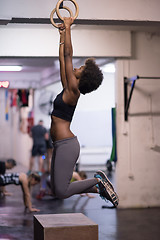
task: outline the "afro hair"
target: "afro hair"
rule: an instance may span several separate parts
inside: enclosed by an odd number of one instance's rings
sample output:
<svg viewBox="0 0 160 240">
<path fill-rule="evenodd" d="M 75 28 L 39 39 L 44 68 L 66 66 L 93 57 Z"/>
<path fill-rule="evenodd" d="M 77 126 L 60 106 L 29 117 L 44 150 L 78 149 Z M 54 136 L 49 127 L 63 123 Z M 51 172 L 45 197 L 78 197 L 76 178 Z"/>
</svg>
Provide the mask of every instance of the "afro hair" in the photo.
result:
<svg viewBox="0 0 160 240">
<path fill-rule="evenodd" d="M 97 89 L 101 84 L 103 79 L 103 75 L 100 69 L 93 58 L 90 58 L 85 61 L 85 67 L 81 75 L 81 77 L 79 83 L 79 89 L 82 94 L 90 93 L 91 92 Z"/>
</svg>

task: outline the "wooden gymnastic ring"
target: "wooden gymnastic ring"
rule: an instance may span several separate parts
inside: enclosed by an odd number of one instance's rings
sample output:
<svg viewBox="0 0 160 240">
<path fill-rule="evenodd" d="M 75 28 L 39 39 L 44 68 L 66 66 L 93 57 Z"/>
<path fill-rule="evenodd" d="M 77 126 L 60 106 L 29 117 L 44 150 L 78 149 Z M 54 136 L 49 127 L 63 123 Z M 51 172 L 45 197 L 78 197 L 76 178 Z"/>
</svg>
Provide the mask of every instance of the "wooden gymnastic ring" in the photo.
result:
<svg viewBox="0 0 160 240">
<path fill-rule="evenodd" d="M 54 22 L 53 17 L 54 13 L 56 12 L 57 14 L 56 9 L 57 8 L 54 8 L 51 13 L 50 16 L 50 20 L 53 26 L 57 28 L 58 28 L 58 25 Z M 73 14 L 71 10 L 69 10 L 71 9 L 66 6 L 63 6 L 63 9 L 65 9 L 69 12 L 71 17 L 73 17 Z"/>
<path fill-rule="evenodd" d="M 77 17 L 79 13 L 79 7 L 75 0 L 59 0 L 56 6 L 56 8 L 57 16 L 63 21 L 64 20 L 61 16 L 59 10 L 59 8 L 62 2 L 65 1 L 70 1 L 75 5 L 76 11 L 74 18 L 73 16 L 74 20 L 77 18 Z"/>
</svg>

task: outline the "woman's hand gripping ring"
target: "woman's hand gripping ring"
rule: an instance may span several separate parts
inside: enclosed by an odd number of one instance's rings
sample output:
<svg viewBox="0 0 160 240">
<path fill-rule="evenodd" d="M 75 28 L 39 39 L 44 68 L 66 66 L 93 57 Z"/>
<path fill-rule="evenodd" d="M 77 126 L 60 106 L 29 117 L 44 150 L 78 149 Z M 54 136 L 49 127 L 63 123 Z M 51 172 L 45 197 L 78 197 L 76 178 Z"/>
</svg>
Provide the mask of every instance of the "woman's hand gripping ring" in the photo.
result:
<svg viewBox="0 0 160 240">
<path fill-rule="evenodd" d="M 58 16 L 63 22 L 63 17 L 61 17 L 59 10 L 60 6 L 63 1 L 68 1 L 66 0 L 59 0 L 56 6 L 57 17 Z M 70 1 L 75 5 L 76 11 L 74 18 L 73 16 L 70 17 L 73 17 L 74 21 L 76 19 L 79 13 L 79 7 L 75 0 L 68 0 Z M 64 5 L 63 8 L 65 8 Z"/>
<path fill-rule="evenodd" d="M 50 20 L 53 26 L 57 28 L 60 27 L 54 22 L 53 17 L 54 13 L 56 12 L 58 17 L 59 17 L 57 12 L 56 9 L 57 8 L 54 8 L 51 13 L 50 16 Z M 67 6 L 63 6 L 63 9 L 65 9 L 69 12 L 71 17 L 73 17 L 73 13 L 72 12 Z M 61 18 L 60 17 L 60 19 L 61 19 Z M 62 18 L 62 20 L 63 20 L 63 19 Z"/>
</svg>

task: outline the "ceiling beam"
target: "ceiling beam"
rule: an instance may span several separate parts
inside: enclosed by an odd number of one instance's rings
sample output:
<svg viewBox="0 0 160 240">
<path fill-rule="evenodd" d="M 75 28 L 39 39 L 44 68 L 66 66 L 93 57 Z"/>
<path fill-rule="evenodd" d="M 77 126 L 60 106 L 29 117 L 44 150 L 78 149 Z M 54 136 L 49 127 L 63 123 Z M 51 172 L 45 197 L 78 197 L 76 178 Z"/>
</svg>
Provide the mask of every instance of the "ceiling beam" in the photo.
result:
<svg viewBox="0 0 160 240">
<path fill-rule="evenodd" d="M 142 21 L 124 20 L 104 20 L 86 19 L 77 19 L 73 22 L 76 24 L 81 25 L 107 25 L 126 26 L 146 26 L 150 27 L 152 26 L 156 27 L 160 27 L 160 22 L 158 21 Z M 48 18 L 13 18 L 9 20 L 0 19 L 0 25 L 9 24 L 7 23 L 14 24 L 51 24 L 50 19 Z M 55 23 L 58 23 L 60 20 L 56 18 L 53 19 Z"/>
</svg>

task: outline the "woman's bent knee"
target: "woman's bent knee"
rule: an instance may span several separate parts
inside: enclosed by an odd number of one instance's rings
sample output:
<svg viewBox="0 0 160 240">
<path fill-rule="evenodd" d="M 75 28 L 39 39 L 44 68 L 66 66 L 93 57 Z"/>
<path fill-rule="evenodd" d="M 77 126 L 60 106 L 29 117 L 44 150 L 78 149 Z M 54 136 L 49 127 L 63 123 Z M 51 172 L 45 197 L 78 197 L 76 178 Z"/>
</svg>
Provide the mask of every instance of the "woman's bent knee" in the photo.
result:
<svg viewBox="0 0 160 240">
<path fill-rule="evenodd" d="M 59 199 L 63 199 L 67 198 L 67 196 L 64 192 L 60 191 L 55 191 L 55 196 Z"/>
<path fill-rule="evenodd" d="M 66 190 L 62 188 L 55 188 L 54 190 L 55 196 L 59 199 L 63 199 L 67 198 Z"/>
</svg>

